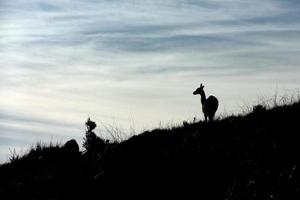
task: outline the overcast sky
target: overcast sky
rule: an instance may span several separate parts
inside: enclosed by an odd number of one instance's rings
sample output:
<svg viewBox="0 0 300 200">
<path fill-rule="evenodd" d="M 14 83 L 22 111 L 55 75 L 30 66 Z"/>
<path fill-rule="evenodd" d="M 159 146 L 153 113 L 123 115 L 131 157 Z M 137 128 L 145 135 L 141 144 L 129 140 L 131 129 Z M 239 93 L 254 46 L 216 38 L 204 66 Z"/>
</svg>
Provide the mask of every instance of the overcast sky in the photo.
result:
<svg viewBox="0 0 300 200">
<path fill-rule="evenodd" d="M 298 93 L 300 86 L 300 0 L 142 0 L 0 0 L 0 162 L 6 161 L 13 149 L 26 151 L 30 146 L 38 141 L 62 143 L 74 137 L 81 146 L 85 130 L 84 123 L 89 115 L 99 126 L 96 133 L 106 135 L 103 125 L 111 125 L 124 129 L 127 133 L 133 129 L 138 133 L 142 130 L 193 119 L 195 117 L 202 119 L 201 107 L 198 95 L 193 97 L 192 93 L 200 83 L 204 84 L 207 95 L 214 95 L 219 99 L 220 105 L 217 116 L 241 112 L 244 106 L 256 103 L 262 98 L 269 99 L 276 93 L 280 95 Z"/>
</svg>

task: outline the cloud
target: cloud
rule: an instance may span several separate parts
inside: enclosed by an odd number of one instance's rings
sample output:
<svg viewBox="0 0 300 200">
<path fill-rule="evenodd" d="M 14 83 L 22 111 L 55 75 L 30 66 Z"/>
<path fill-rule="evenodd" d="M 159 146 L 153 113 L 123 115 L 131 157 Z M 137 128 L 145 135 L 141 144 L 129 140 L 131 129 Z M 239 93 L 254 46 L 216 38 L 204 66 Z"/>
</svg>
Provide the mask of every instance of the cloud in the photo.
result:
<svg viewBox="0 0 300 200">
<path fill-rule="evenodd" d="M 69 138 L 69 133 L 78 130 L 79 124 L 89 116 L 94 116 L 99 121 L 116 120 L 126 128 L 133 118 L 136 122 L 138 129 L 155 127 L 158 121 L 166 121 L 173 120 L 177 122 L 202 113 L 194 108 L 199 102 L 189 94 L 201 82 L 205 82 L 209 93 L 214 93 L 219 97 L 223 106 L 228 106 L 228 110 L 237 110 L 237 99 L 246 98 L 254 101 L 260 93 L 271 93 L 277 83 L 283 91 L 287 88 L 299 88 L 299 53 L 300 31 L 299 14 L 300 4 L 295 0 L 254 0 L 250 1 L 240 0 L 147 0 L 143 1 L 133 0 L 94 1 L 66 0 L 31 0 L 26 0 L 0 1 L 0 68 L 0 106 L 6 110 L 0 112 L 1 128 L 6 131 L 2 136 L 4 143 L 12 144 L 20 138 L 10 136 L 21 134 L 25 142 L 26 134 L 34 142 L 34 136 L 44 133 L 45 137 L 57 133 Z M 52 130 L 49 126 L 57 128 Z"/>
</svg>

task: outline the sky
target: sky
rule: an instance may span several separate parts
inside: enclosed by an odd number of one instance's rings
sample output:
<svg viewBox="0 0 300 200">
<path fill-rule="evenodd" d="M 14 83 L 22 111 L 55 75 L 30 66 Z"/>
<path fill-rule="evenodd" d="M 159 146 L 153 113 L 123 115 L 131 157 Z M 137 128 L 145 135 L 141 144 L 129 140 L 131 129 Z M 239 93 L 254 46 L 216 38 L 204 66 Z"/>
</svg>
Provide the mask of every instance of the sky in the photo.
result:
<svg viewBox="0 0 300 200">
<path fill-rule="evenodd" d="M 179 124 L 184 120 L 190 121 L 194 118 L 203 119 L 199 97 L 191 94 L 203 82 L 207 96 L 214 95 L 219 99 L 218 117 L 240 112 L 244 109 L 262 100 L 268 101 L 276 95 L 283 96 L 299 93 L 300 83 L 300 1 L 294 0 L 130 0 L 0 0 L 0 162 L 6 162 L 14 151 L 23 154 L 38 141 L 45 142 L 63 143 L 74 137 L 81 146 L 85 131 L 84 121 L 89 117 L 98 124 L 96 131 L 98 135 L 109 138 L 108 130 L 117 129 L 124 132 L 124 137 L 158 127 Z"/>
</svg>

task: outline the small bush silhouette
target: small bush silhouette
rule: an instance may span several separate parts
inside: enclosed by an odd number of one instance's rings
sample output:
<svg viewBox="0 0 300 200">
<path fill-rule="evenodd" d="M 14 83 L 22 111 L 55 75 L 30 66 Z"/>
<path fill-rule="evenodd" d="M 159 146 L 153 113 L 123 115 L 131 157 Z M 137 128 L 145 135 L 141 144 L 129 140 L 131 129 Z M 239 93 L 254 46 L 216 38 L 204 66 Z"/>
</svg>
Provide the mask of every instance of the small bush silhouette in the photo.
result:
<svg viewBox="0 0 300 200">
<path fill-rule="evenodd" d="M 105 145 L 105 141 L 96 135 L 93 131 L 96 127 L 97 126 L 95 122 L 90 120 L 90 118 L 89 117 L 86 123 L 85 123 L 87 128 L 86 135 L 85 139 L 84 137 L 83 147 L 85 148 L 85 152 L 89 154 L 93 154 L 94 155 L 104 151 Z"/>
<path fill-rule="evenodd" d="M 72 140 L 67 141 L 64 145 L 63 147 L 66 152 L 74 153 L 78 153 L 79 151 L 79 146 L 76 141 L 75 139 L 70 139 Z"/>
</svg>

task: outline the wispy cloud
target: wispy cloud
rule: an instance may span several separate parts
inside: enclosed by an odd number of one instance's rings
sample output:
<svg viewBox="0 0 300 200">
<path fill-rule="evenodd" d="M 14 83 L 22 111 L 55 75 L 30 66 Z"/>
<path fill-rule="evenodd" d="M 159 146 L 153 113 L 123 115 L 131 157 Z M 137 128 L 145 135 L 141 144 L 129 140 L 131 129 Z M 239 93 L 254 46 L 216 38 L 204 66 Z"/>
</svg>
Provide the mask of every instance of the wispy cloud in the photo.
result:
<svg viewBox="0 0 300 200">
<path fill-rule="evenodd" d="M 101 120 L 115 118 L 126 127 L 131 119 L 135 120 L 138 127 L 152 127 L 159 121 L 179 121 L 199 114 L 198 100 L 188 95 L 201 82 L 206 82 L 208 91 L 217 95 L 224 107 L 235 110 L 238 98 L 257 99 L 258 94 L 271 93 L 277 84 L 283 90 L 287 88 L 299 88 L 299 71 L 300 13 L 300 3 L 296 0 L 205 0 L 201 1 L 191 0 L 115 0 L 89 1 L 73 0 L 14 0 L 0 2 L 0 106 L 6 110 L 0 112 L 0 123 L 3 131 L 1 137 L 6 137 L 1 141 L 12 141 L 9 133 L 16 133 L 26 129 L 19 139 L 25 141 L 26 135 L 49 129 L 46 124 L 55 127 L 63 132 L 69 132 L 61 128 L 73 127 L 79 132 L 77 124 L 91 114 Z M 46 133 L 56 135 L 53 131 Z M 35 113 L 33 117 L 27 113 Z"/>
</svg>

